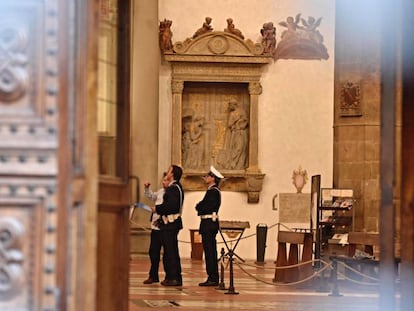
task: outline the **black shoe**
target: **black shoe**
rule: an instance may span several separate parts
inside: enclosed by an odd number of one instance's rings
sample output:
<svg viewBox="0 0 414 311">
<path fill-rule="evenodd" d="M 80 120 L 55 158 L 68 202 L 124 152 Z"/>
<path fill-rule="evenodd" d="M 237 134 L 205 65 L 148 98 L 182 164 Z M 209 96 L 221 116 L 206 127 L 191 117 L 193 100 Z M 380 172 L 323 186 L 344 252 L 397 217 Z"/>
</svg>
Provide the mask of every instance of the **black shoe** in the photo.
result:
<svg viewBox="0 0 414 311">
<path fill-rule="evenodd" d="M 200 283 L 199 282 L 199 286 L 218 286 L 218 282 L 207 280 L 207 281 Z"/>
<path fill-rule="evenodd" d="M 161 285 L 166 286 L 182 286 L 182 282 L 175 280 L 163 280 L 161 283 Z"/>
<path fill-rule="evenodd" d="M 158 283 L 159 281 L 160 280 L 153 279 L 150 277 L 144 281 L 143 280 L 143 284 L 149 284 Z"/>
</svg>

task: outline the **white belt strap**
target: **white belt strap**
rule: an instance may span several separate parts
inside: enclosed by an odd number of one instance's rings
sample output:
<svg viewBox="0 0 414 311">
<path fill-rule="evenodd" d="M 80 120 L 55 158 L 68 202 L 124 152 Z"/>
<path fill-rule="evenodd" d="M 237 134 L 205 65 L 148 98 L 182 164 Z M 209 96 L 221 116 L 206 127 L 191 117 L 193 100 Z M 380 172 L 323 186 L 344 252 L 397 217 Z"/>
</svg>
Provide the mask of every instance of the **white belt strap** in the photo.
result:
<svg viewBox="0 0 414 311">
<path fill-rule="evenodd" d="M 213 214 L 201 215 L 200 214 L 200 218 L 203 219 L 212 219 L 212 221 L 216 221 L 218 218 L 218 217 L 216 212 L 211 213 Z"/>
<path fill-rule="evenodd" d="M 180 213 L 176 214 L 164 215 L 163 214 L 162 219 L 164 223 L 165 224 L 172 223 L 177 219 L 180 217 Z"/>
</svg>

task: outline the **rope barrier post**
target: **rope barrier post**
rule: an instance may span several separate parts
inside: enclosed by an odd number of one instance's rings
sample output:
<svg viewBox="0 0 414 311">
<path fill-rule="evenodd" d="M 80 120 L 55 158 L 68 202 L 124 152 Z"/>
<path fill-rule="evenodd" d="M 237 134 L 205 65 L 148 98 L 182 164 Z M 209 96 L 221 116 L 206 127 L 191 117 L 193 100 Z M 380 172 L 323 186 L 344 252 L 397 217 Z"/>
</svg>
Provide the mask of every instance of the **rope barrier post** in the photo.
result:
<svg viewBox="0 0 414 311">
<path fill-rule="evenodd" d="M 259 265 L 264 265 L 265 263 L 264 257 L 265 257 L 266 242 L 267 236 L 267 231 L 268 229 L 267 224 L 258 224 L 256 227 L 256 261 L 255 263 Z"/>
<path fill-rule="evenodd" d="M 225 294 L 239 294 L 239 293 L 235 291 L 233 277 L 234 279 L 233 268 L 233 249 L 231 249 L 229 250 L 229 254 L 230 272 L 230 284 L 228 290 Z"/>
<path fill-rule="evenodd" d="M 342 296 L 339 292 L 338 282 L 337 277 L 337 261 L 335 256 L 332 256 L 331 259 L 332 259 L 332 263 L 333 269 L 332 274 L 333 286 L 332 293 L 328 296 L 338 297 Z"/>
<path fill-rule="evenodd" d="M 221 256 L 219 260 L 220 262 L 220 282 L 217 288 L 215 289 L 220 290 L 225 290 L 224 275 L 224 262 L 225 252 L 224 248 L 221 248 Z"/>
<path fill-rule="evenodd" d="M 329 292 L 327 281 L 324 274 L 325 274 L 325 269 L 322 269 L 322 271 L 320 273 L 318 278 L 319 280 L 319 288 L 315 291 L 320 292 Z M 321 261 L 319 260 L 317 261 L 318 271 L 320 271 L 321 270 Z"/>
</svg>

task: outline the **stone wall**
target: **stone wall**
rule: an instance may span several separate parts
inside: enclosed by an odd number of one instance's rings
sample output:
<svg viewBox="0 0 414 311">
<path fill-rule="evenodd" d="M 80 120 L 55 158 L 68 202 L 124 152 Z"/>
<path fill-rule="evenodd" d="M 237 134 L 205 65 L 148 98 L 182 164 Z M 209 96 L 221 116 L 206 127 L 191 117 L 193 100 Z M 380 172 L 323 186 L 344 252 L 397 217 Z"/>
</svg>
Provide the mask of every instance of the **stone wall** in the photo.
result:
<svg viewBox="0 0 414 311">
<path fill-rule="evenodd" d="M 380 46 L 381 34 L 380 13 L 374 0 L 361 1 L 354 0 L 350 1 L 337 1 L 336 13 L 335 54 L 335 101 L 334 132 L 334 186 L 338 188 L 353 188 L 356 200 L 355 207 L 355 231 L 379 232 L 379 212 L 381 195 L 380 190 L 380 157 L 381 121 L 380 117 L 381 101 L 381 88 Z M 399 207 L 399 182 L 396 182 L 395 197 L 396 206 Z M 395 166 L 399 168 L 399 159 Z M 397 130 L 397 142 L 399 135 Z"/>
</svg>

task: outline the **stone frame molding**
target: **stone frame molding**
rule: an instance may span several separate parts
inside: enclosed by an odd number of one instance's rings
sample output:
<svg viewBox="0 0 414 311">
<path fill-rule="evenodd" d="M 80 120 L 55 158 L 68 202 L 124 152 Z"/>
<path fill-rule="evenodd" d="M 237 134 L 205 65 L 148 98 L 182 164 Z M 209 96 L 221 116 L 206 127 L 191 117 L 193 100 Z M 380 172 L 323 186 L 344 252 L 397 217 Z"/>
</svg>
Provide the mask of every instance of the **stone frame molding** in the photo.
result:
<svg viewBox="0 0 414 311">
<path fill-rule="evenodd" d="M 262 91 L 260 80 L 262 72 L 262 67 L 272 61 L 272 56 L 263 55 L 263 45 L 225 31 L 211 31 L 194 38 L 189 38 L 184 41 L 173 44 L 173 50 L 163 50 L 164 59 L 171 64 L 172 120 L 172 163 L 182 165 L 183 95 L 187 84 L 192 84 L 213 82 L 225 87 L 230 87 L 235 84 L 245 85 L 245 91 L 247 95 L 249 124 L 248 129 L 248 141 L 246 165 L 243 169 L 219 169 L 225 177 L 221 185 L 222 191 L 248 192 L 248 203 L 258 203 L 265 174 L 260 171 L 258 161 L 258 114 L 259 96 Z M 201 191 L 206 189 L 202 177 L 208 170 L 208 166 L 204 165 L 193 169 L 187 169 L 183 167 L 182 183 L 186 190 Z"/>
</svg>

